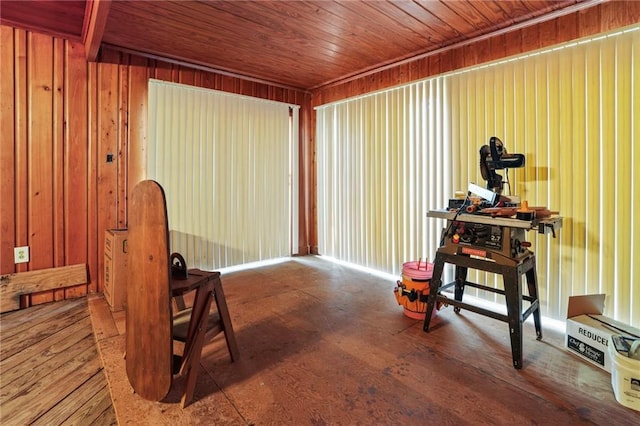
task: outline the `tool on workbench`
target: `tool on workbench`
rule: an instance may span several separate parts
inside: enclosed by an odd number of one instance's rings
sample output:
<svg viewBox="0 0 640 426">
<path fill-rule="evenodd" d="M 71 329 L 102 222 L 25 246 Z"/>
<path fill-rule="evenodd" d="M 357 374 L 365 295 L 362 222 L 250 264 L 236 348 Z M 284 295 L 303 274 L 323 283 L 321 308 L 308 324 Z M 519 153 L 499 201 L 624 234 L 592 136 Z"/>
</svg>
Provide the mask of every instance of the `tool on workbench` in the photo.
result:
<svg viewBox="0 0 640 426">
<path fill-rule="evenodd" d="M 505 170 L 506 182 L 509 186 L 508 173 L 508 168 L 519 168 L 525 166 L 525 156 L 522 154 L 509 154 L 504 146 L 503 142 L 497 136 L 492 136 L 489 141 L 489 145 L 483 145 L 480 150 L 480 170 L 483 178 L 487 183 L 487 188 L 498 194 L 502 193 L 504 184 L 502 176 L 496 173 L 496 170 Z"/>
</svg>

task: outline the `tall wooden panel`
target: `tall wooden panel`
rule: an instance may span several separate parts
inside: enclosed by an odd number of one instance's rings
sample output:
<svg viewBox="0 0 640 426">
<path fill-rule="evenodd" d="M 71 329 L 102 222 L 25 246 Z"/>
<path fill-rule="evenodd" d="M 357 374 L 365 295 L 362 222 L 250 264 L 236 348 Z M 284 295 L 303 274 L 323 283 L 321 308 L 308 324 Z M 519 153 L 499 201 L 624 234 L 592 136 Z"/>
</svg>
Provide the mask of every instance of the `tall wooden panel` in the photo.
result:
<svg viewBox="0 0 640 426">
<path fill-rule="evenodd" d="M 13 256 L 13 249 L 15 245 L 15 230 L 16 226 L 15 205 L 16 198 L 15 189 L 15 131 L 14 127 L 15 107 L 15 97 L 14 82 L 16 83 L 14 71 L 14 32 L 12 28 L 1 26 L 0 31 L 0 62 L 2 66 L 0 73 L 0 140 L 2 144 L 0 148 L 0 271 L 14 271 Z"/>
<path fill-rule="evenodd" d="M 66 65 L 64 98 L 65 112 L 65 122 L 64 201 L 65 220 L 64 224 L 65 238 L 65 259 L 70 264 L 87 262 L 88 244 L 87 240 L 88 230 L 87 208 L 88 204 L 88 143 L 87 139 L 88 129 L 88 95 L 87 90 L 88 68 L 84 55 L 84 46 L 79 43 L 67 43 L 65 53 Z"/>
<path fill-rule="evenodd" d="M 28 88 L 27 93 L 27 133 L 25 141 L 27 148 L 27 170 L 28 242 L 31 253 L 30 268 L 35 270 L 54 266 L 53 257 L 53 178 L 54 174 L 53 161 L 53 129 L 56 124 L 53 110 L 53 38 L 35 33 L 29 33 L 28 38 L 29 47 L 27 57 Z"/>
<path fill-rule="evenodd" d="M 138 182 L 142 181 L 145 177 L 144 172 L 146 165 L 146 159 L 144 142 L 147 129 L 147 108 L 148 80 L 153 70 L 148 67 L 146 59 L 138 57 L 132 57 L 130 62 L 129 73 L 129 104 L 128 137 L 130 142 L 128 146 L 128 177 L 127 181 L 128 195 L 130 196 L 132 190 Z"/>
</svg>

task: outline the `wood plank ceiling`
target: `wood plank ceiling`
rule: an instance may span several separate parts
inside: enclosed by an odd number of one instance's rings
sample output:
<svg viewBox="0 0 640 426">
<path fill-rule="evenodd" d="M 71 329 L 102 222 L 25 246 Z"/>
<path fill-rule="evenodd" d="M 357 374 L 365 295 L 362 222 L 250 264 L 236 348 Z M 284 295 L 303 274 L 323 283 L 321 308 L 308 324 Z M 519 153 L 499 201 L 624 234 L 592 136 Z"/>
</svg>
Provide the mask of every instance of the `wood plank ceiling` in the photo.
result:
<svg viewBox="0 0 640 426">
<path fill-rule="evenodd" d="M 24 1 L 2 0 L 0 8 L 1 23 L 84 41 L 91 30 L 92 8 L 101 7 L 104 25 L 95 32 L 98 44 L 147 56 L 173 60 L 281 86 L 310 90 L 394 63 L 512 27 L 524 25 L 595 4 L 601 0 L 440 0 L 418 1 L 401 0 L 387 1 L 324 0 L 314 1 L 242 1 L 224 0 L 202 1 L 108 1 L 102 0 L 72 1 Z"/>
</svg>

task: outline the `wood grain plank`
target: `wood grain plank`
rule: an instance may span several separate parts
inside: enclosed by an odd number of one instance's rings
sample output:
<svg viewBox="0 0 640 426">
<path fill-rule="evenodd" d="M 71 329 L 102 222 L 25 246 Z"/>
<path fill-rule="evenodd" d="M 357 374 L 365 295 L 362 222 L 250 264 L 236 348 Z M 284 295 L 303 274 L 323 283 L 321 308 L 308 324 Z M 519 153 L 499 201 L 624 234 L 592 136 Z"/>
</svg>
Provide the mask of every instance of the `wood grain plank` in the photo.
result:
<svg viewBox="0 0 640 426">
<path fill-rule="evenodd" d="M 392 48 L 396 44 L 406 50 L 404 57 L 408 53 L 423 50 L 424 39 L 420 33 L 413 30 L 406 23 L 406 15 L 399 19 L 398 14 L 394 12 L 395 6 L 391 4 L 379 3 L 380 4 L 333 1 L 321 3 L 321 7 L 325 8 L 337 17 L 331 20 L 334 22 L 338 19 L 350 22 L 352 31 L 359 32 L 363 35 L 361 47 L 367 55 L 365 40 L 379 49 L 369 52 L 375 56 Z"/>
<path fill-rule="evenodd" d="M 426 35 L 429 41 L 440 47 L 446 43 L 452 43 L 462 38 L 464 34 L 474 30 L 474 27 L 467 21 L 461 18 L 447 6 L 445 2 L 437 1 L 427 3 L 422 2 L 397 2 L 395 6 L 419 22 L 423 28 L 416 27 L 415 30 Z"/>
<path fill-rule="evenodd" d="M 64 96 L 65 114 L 64 118 L 67 125 L 67 130 L 65 134 L 64 173 L 64 209 L 65 213 L 64 222 L 65 257 L 67 264 L 88 263 L 88 187 L 88 127 L 87 116 L 88 112 L 87 95 L 88 81 L 87 64 L 84 58 L 84 46 L 78 42 L 68 42 L 65 46 L 65 85 Z M 87 286 L 69 288 L 65 290 L 65 297 L 79 297 L 87 294 Z M 94 281 L 96 277 L 89 274 L 89 281 Z"/>
<path fill-rule="evenodd" d="M 87 318 L 88 314 L 84 303 L 76 309 L 69 311 L 59 312 L 49 320 L 31 324 L 31 327 L 23 333 L 18 334 L 14 334 L 3 339 L 3 348 L 0 349 L 0 362 L 6 363 L 10 366 L 15 361 L 10 358 L 22 351 L 26 351 L 31 346 L 37 343 L 55 330 L 63 329 L 72 325 L 76 321 L 80 321 Z"/>
<path fill-rule="evenodd" d="M 94 344 L 92 348 L 87 349 L 77 356 L 68 360 L 58 368 L 41 379 L 30 384 L 30 390 L 19 394 L 0 405 L 0 408 L 3 412 L 3 421 L 18 424 L 26 424 L 32 422 L 46 412 L 50 406 L 61 400 L 69 394 L 70 390 L 75 389 L 102 369 L 97 350 Z M 64 379 L 65 387 L 58 384 Z M 21 409 L 28 405 L 28 410 Z"/>
<path fill-rule="evenodd" d="M 618 28 L 623 26 L 628 22 L 628 15 L 629 11 L 627 7 L 626 3 L 638 3 L 636 2 L 631 2 L 611 1 L 609 2 L 605 2 L 601 5 L 602 13 L 602 31 L 607 31 L 614 28 Z"/>
<path fill-rule="evenodd" d="M 70 312 L 75 309 L 75 305 L 84 303 L 84 300 L 74 300 L 64 303 L 40 305 L 29 308 L 27 315 L 25 310 L 19 310 L 1 314 L 0 319 L 0 332 L 4 339 L 17 334 L 22 334 L 29 331 L 32 325 L 52 320 L 51 318 L 61 312 Z"/>
<path fill-rule="evenodd" d="M 64 218 L 65 214 L 64 195 L 64 163 L 65 141 L 64 100 L 64 56 L 65 40 L 54 38 L 53 42 L 52 83 L 52 184 L 52 222 L 53 226 L 52 237 L 52 266 L 63 266 L 65 262 Z M 64 288 L 52 291 L 54 300 L 62 300 L 66 297 Z"/>
<path fill-rule="evenodd" d="M 96 381 L 102 385 L 97 393 L 70 416 L 68 420 L 71 424 L 112 425 L 116 425 L 117 421 L 113 407 L 111 398 L 108 387 L 106 386 L 103 372 L 96 373 Z M 83 386 L 83 390 L 87 386 Z"/>
<path fill-rule="evenodd" d="M 129 125 L 118 125 L 117 130 L 117 143 L 116 150 L 117 172 L 115 187 L 115 193 L 117 209 L 115 213 L 115 228 L 120 229 L 126 228 L 127 224 L 127 214 L 126 203 L 128 195 L 128 165 L 129 157 L 128 155 L 130 143 L 129 136 Z M 130 76 L 129 78 L 130 67 L 128 63 L 131 55 L 125 55 L 120 62 L 118 71 L 119 75 L 118 116 L 118 123 L 128 123 L 131 117 L 126 117 L 129 110 Z"/>
<path fill-rule="evenodd" d="M 553 45 L 558 43 L 558 21 L 556 20 L 542 22 L 538 27 L 539 31 L 540 42 L 539 43 L 541 47 L 545 47 Z"/>
<path fill-rule="evenodd" d="M 88 305 L 91 315 L 94 333 L 96 340 L 100 340 L 112 337 L 118 335 L 119 333 L 117 328 L 111 311 L 106 303 L 103 295 L 95 294 L 87 296 Z"/>
<path fill-rule="evenodd" d="M 96 224 L 97 240 L 97 255 L 98 287 L 101 291 L 104 287 L 104 277 L 102 273 L 104 266 L 104 240 L 105 230 L 117 228 L 118 195 L 118 169 L 119 165 L 118 146 L 118 140 L 120 123 L 119 118 L 119 69 L 118 64 L 119 58 L 112 58 L 115 63 L 98 63 L 97 99 L 98 103 L 97 153 L 96 164 L 97 178 L 96 182 L 97 192 L 97 220 Z M 107 155 L 113 155 L 113 161 L 108 162 Z"/>
<path fill-rule="evenodd" d="M 2 20 L 3 24 L 13 24 L 17 27 L 37 31 L 46 34 L 54 35 L 62 38 L 79 39 L 81 35 L 85 6 L 85 1 L 81 0 L 36 0 L 27 2 L 21 1 L 12 1 L 4 0 L 2 6 Z"/>
<path fill-rule="evenodd" d="M 28 125 L 29 121 L 27 113 L 28 109 L 27 89 L 29 82 L 27 71 L 27 32 L 20 30 L 14 30 L 15 49 L 14 53 L 15 91 L 15 141 L 15 242 L 16 246 L 25 246 L 29 244 L 28 229 L 29 220 L 28 209 L 28 135 Z M 15 266 L 15 272 L 28 271 L 28 264 L 22 263 Z"/>
<path fill-rule="evenodd" d="M 489 48 L 493 59 L 499 59 L 508 56 L 506 53 L 506 34 L 502 34 L 491 38 L 489 40 L 490 47 Z"/>
<path fill-rule="evenodd" d="M 558 29 L 556 43 L 567 42 L 578 38 L 578 14 L 569 14 L 561 16 L 556 20 Z"/>
<path fill-rule="evenodd" d="M 153 71 L 153 78 L 165 81 L 172 81 L 172 73 L 173 65 L 169 63 L 162 61 L 155 61 L 155 66 L 152 67 Z"/>
<path fill-rule="evenodd" d="M 282 4 L 273 1 L 266 7 L 258 3 L 245 3 L 241 5 L 230 2 L 192 4 L 178 3 L 167 5 L 151 17 L 143 6 L 135 5 L 115 9 L 116 16 L 121 20 L 120 27 L 113 27 L 107 36 L 109 42 L 117 45 L 123 33 L 122 28 L 131 19 L 140 19 L 151 20 L 150 30 L 163 39 L 163 43 L 177 48 L 178 39 L 163 37 L 168 33 L 180 29 L 194 42 L 208 41 L 205 34 L 226 34 L 231 37 L 218 38 L 215 44 L 207 43 L 206 49 L 212 54 L 234 51 L 233 60 L 246 63 L 256 56 L 248 49 L 238 49 L 239 40 L 261 49 L 262 63 L 279 61 L 268 65 L 282 64 L 278 58 L 286 57 L 293 61 L 299 56 L 296 52 L 309 48 L 312 39 L 323 39 L 326 43 L 314 43 L 314 51 L 318 58 L 316 66 L 322 69 L 332 62 L 336 52 L 333 46 L 335 39 L 345 38 L 345 26 L 353 24 L 343 17 L 327 12 L 321 8 L 302 2 Z M 366 55 L 359 55 L 352 49 L 340 51 L 341 55 L 350 59 L 344 62 L 356 61 L 366 66 Z M 286 16 L 303 16 L 309 25 L 301 29 L 294 20 L 282 19 Z M 217 18 L 209 20 L 193 19 L 197 16 L 209 16 L 213 13 Z M 366 40 L 362 40 L 362 47 L 374 48 L 375 44 Z M 182 49 L 191 51 L 190 57 L 195 53 L 190 46 L 182 45 Z M 285 67 L 281 72 L 290 72 Z M 318 72 L 307 68 L 307 72 Z M 314 28 L 313 33 L 308 30 Z"/>
<path fill-rule="evenodd" d="M 108 387 L 103 371 L 99 371 L 80 387 L 77 388 L 41 416 L 33 421 L 32 425 L 49 425 L 60 424 L 95 425 L 98 418 L 103 415 L 104 411 L 111 408 L 111 418 L 115 423 L 115 413 L 113 409 Z"/>
<path fill-rule="evenodd" d="M 30 264 L 30 269 L 38 269 L 49 268 L 53 266 L 53 238 L 51 226 L 53 222 L 53 140 L 53 48 L 53 41 L 51 37 L 35 33 L 29 33 L 28 68 L 29 75 L 28 100 L 29 135 L 28 146 L 28 160 L 29 170 L 28 175 L 29 243 L 32 253 Z M 44 255 L 39 253 L 48 253 Z"/>
<path fill-rule="evenodd" d="M 29 85 L 28 90 L 28 116 L 29 120 L 28 133 L 28 212 L 29 222 L 28 227 L 30 251 L 34 254 L 30 255 L 29 270 L 35 270 L 54 267 L 53 230 L 51 224 L 53 220 L 53 105 L 53 38 L 36 33 L 29 33 L 28 68 Z M 53 300 L 53 292 L 30 295 L 31 304 L 45 303 Z"/>
<path fill-rule="evenodd" d="M 541 48 L 540 28 L 537 26 L 533 26 L 531 27 L 526 27 L 522 29 L 522 51 L 533 51 Z"/>
<path fill-rule="evenodd" d="M 89 292 L 103 291 L 102 274 L 103 270 L 99 268 L 100 243 L 104 244 L 103 240 L 104 236 L 99 235 L 98 219 L 98 157 L 100 144 L 98 134 L 99 115 L 98 106 L 98 63 L 88 63 L 88 86 L 87 109 L 88 119 L 87 156 L 88 160 L 87 181 L 87 240 L 87 261 L 91 282 L 89 286 Z"/>
<path fill-rule="evenodd" d="M 29 351 L 34 358 L 27 358 L 21 354 L 15 355 L 7 360 L 5 368 L 10 374 L 5 382 L 3 373 L 3 382 L 0 388 L 0 405 L 5 404 L 17 395 L 28 392 L 32 385 L 46 379 L 52 372 L 60 368 L 70 360 L 80 356 L 85 351 L 95 346 L 91 330 L 89 317 L 77 322 L 70 332 L 78 333 L 79 337 L 69 334 L 65 330 L 64 334 L 59 332 L 53 335 L 49 333 L 36 333 L 29 348 L 38 347 Z M 58 339 L 62 341 L 53 344 L 52 339 Z M 42 336 L 51 336 L 43 340 Z M 47 344 L 51 346 L 45 348 Z M 15 361 L 16 357 L 20 360 Z M 47 350 L 51 349 L 52 353 Z"/>
<path fill-rule="evenodd" d="M 640 2 L 622 2 L 626 8 L 626 13 L 625 15 L 627 19 L 624 24 L 627 25 L 631 22 L 640 22 Z"/>
<path fill-rule="evenodd" d="M 0 383 L 0 410 L 4 424 L 98 424 L 113 425 L 117 424 L 107 383 L 98 355 L 86 299 L 51 303 L 1 315 L 2 351 L 13 355 L 0 361 L 2 376 Z M 17 335 L 16 339 L 6 337 Z M 30 342 L 25 348 L 24 341 Z"/>
<path fill-rule="evenodd" d="M 93 425 L 98 426 L 118 426 L 117 416 L 112 405 L 111 406 L 105 409 L 99 416 L 94 419 Z"/>
<path fill-rule="evenodd" d="M 505 56 L 507 57 L 515 55 L 519 53 L 523 52 L 523 34 L 522 30 L 515 30 L 517 31 L 512 31 L 505 34 L 506 42 L 506 47 Z"/>
<path fill-rule="evenodd" d="M 596 34 L 602 31 L 602 24 L 603 20 L 602 13 L 602 6 L 591 8 L 578 12 L 578 21 L 579 37 L 585 37 L 591 35 Z"/>
<path fill-rule="evenodd" d="M 90 9 L 88 22 L 83 29 L 82 39 L 84 44 L 84 49 L 86 53 L 86 60 L 92 62 L 96 60 L 106 25 L 111 5 L 111 0 L 93 0 L 87 3 L 86 8 Z"/>
<path fill-rule="evenodd" d="M 37 292 L 47 291 L 64 287 L 86 283 L 87 281 L 87 272 L 86 265 L 81 264 L 54 268 L 50 268 L 6 275 L 2 276 L 0 288 L 0 312 L 4 312 L 20 308 L 20 296 Z"/>
<path fill-rule="evenodd" d="M 477 2 L 470 1 L 464 2 L 445 2 L 441 0 L 449 8 L 456 14 L 458 15 L 458 20 L 463 20 L 468 22 L 473 26 L 474 30 L 466 33 L 476 34 L 487 26 L 487 19 L 476 9 Z"/>
<path fill-rule="evenodd" d="M 147 114 L 148 82 L 150 74 L 152 70 L 147 64 L 146 59 L 135 56 L 131 58 L 131 65 L 129 75 L 130 80 L 129 93 L 130 98 L 129 109 L 129 124 L 128 129 L 129 145 L 129 149 L 127 153 L 127 172 L 128 176 L 127 183 L 127 199 L 130 199 L 132 188 L 146 176 L 146 158 Z"/>
<path fill-rule="evenodd" d="M 15 134 L 14 125 L 16 112 L 14 100 L 15 96 L 14 53 L 14 32 L 12 28 L 5 26 L 0 26 L 0 61 L 3 65 L 3 69 L 0 75 L 0 109 L 2 113 L 0 117 L 0 140 L 2 140 L 2 148 L 0 152 L 0 273 L 13 273 L 15 269 L 13 258 L 15 243 L 14 229 L 15 225 L 15 167 L 14 163 L 15 157 Z"/>
<path fill-rule="evenodd" d="M 187 68 L 181 67 L 179 71 L 179 78 L 178 83 L 193 86 L 195 85 L 195 71 Z"/>
</svg>

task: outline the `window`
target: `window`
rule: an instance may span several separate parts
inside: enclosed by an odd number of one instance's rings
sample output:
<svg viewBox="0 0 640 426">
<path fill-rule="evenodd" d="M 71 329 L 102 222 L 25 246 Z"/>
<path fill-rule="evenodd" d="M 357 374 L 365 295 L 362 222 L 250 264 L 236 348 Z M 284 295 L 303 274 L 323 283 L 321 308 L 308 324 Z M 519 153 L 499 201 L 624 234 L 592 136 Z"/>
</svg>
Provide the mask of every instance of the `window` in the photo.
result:
<svg viewBox="0 0 640 426">
<path fill-rule="evenodd" d="M 252 262 L 291 256 L 293 241 L 297 242 L 297 138 L 298 108 L 290 105 L 177 84 L 151 80 L 149 88 L 149 139 L 147 155 L 147 178 L 157 180 L 165 189 L 171 240 L 171 250 L 183 254 L 189 266 L 210 270 Z"/>
</svg>

